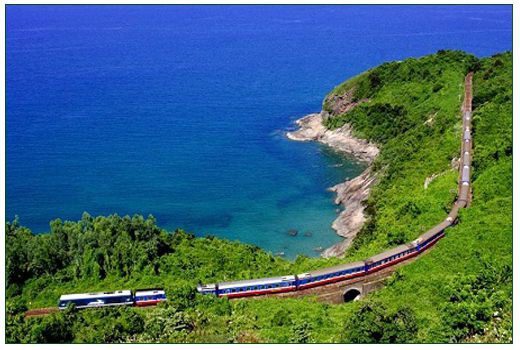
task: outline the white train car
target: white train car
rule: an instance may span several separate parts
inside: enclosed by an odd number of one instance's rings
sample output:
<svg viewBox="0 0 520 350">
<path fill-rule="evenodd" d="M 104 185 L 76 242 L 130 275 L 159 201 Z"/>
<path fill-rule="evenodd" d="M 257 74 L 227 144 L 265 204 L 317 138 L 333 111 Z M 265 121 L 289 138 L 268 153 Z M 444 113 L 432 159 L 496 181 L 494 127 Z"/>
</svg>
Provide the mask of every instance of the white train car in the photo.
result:
<svg viewBox="0 0 520 350">
<path fill-rule="evenodd" d="M 76 308 L 80 309 L 85 308 L 92 308 L 110 306 L 114 306 L 133 305 L 134 299 L 131 290 L 121 290 L 123 291 L 89 293 L 61 295 L 58 306 L 60 310 L 64 309 L 70 304 L 74 304 Z"/>
</svg>

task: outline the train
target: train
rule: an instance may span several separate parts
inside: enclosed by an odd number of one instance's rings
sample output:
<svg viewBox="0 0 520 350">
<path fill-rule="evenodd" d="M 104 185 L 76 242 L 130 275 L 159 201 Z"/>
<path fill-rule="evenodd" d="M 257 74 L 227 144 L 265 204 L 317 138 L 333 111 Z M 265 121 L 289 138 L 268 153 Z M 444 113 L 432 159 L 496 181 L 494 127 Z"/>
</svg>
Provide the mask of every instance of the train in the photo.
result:
<svg viewBox="0 0 520 350">
<path fill-rule="evenodd" d="M 457 198 L 446 219 L 423 234 L 413 241 L 393 248 L 364 260 L 293 275 L 197 285 L 197 291 L 202 294 L 220 297 L 235 298 L 291 292 L 311 288 L 368 275 L 395 264 L 412 258 L 426 251 L 445 235 L 445 230 L 457 223 L 459 210 L 469 204 L 471 197 L 471 154 L 472 148 L 471 125 L 471 73 L 466 78 L 466 92 L 463 111 L 463 126 L 459 171 L 459 185 Z M 65 310 L 69 304 L 74 304 L 78 309 L 125 305 L 130 306 L 144 306 L 155 305 L 162 301 L 168 300 L 163 289 L 138 290 L 134 294 L 131 290 L 77 294 L 61 295 L 58 305 L 59 310 Z"/>
<path fill-rule="evenodd" d="M 124 290 L 109 292 L 104 292 L 86 293 L 61 295 L 58 304 L 58 308 L 62 310 L 66 309 L 70 304 L 74 304 L 76 308 L 80 309 L 106 307 L 113 306 L 136 306 L 138 307 L 156 305 L 160 302 L 167 300 L 166 294 L 163 289 L 146 289 L 142 290 L 138 290 L 134 293 L 130 290 Z"/>
<path fill-rule="evenodd" d="M 471 193 L 470 189 L 472 140 L 471 135 L 471 81 L 472 77 L 470 73 L 466 78 L 466 91 L 462 113 L 462 139 L 459 170 L 459 182 L 457 198 L 446 219 L 423 234 L 413 241 L 396 247 L 371 257 L 365 260 L 293 275 L 207 284 L 198 284 L 197 291 L 202 294 L 220 297 L 234 298 L 247 297 L 270 294 L 287 293 L 369 275 L 387 267 L 417 256 L 428 249 L 444 236 L 447 228 L 456 224 L 459 210 L 469 204 Z"/>
</svg>

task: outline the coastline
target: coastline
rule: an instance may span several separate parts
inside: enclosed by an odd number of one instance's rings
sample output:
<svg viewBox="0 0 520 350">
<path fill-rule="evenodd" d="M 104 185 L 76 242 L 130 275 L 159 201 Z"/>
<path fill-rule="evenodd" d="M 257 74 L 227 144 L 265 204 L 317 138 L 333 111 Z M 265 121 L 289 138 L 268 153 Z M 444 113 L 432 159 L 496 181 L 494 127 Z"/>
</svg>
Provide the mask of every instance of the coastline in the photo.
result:
<svg viewBox="0 0 520 350">
<path fill-rule="evenodd" d="M 364 212 L 365 207 L 363 203 L 368 197 L 371 187 L 375 184 L 376 176 L 372 171 L 371 164 L 380 152 L 377 146 L 365 140 L 353 136 L 351 127 L 347 124 L 335 130 L 328 130 L 322 122 L 326 112 L 308 114 L 297 120 L 298 130 L 285 133 L 288 138 L 295 141 L 315 141 L 325 144 L 337 151 L 351 155 L 368 166 L 361 174 L 327 189 L 336 193 L 335 203 L 344 207 L 332 224 L 332 227 L 338 235 L 344 238 L 342 241 L 322 251 L 322 257 L 338 257 L 343 255 L 365 223 L 366 219 Z"/>
</svg>

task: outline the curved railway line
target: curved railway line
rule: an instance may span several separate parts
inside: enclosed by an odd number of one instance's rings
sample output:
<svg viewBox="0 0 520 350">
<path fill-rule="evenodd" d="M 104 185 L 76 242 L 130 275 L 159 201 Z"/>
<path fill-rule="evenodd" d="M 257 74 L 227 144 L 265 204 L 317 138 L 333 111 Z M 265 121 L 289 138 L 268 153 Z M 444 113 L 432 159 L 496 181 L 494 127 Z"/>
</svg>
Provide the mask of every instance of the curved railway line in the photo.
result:
<svg viewBox="0 0 520 350">
<path fill-rule="evenodd" d="M 413 241 L 390 249 L 364 260 L 303 273 L 295 275 L 208 284 L 198 286 L 198 291 L 203 294 L 211 294 L 221 297 L 225 296 L 229 298 L 252 297 L 276 295 L 298 296 L 302 291 L 352 280 L 359 281 L 365 278 L 373 278 L 374 274 L 400 264 L 407 262 L 428 250 L 440 239 L 445 235 L 445 229 L 456 224 L 459 210 L 469 205 L 471 198 L 470 180 L 472 153 L 471 123 L 472 119 L 472 81 L 473 73 L 469 72 L 465 78 L 465 87 L 464 100 L 461 107 L 462 121 L 462 129 L 459 168 L 458 191 L 457 198 L 446 219 L 421 235 Z M 323 292 L 317 289 L 314 294 L 319 294 Z"/>
<path fill-rule="evenodd" d="M 321 295 L 329 294 L 332 286 L 344 286 L 345 282 L 354 283 L 373 280 L 381 276 L 386 276 L 397 266 L 401 266 L 413 260 L 419 255 L 429 250 L 437 241 L 443 237 L 445 229 L 456 224 L 459 210 L 469 205 L 472 199 L 470 182 L 472 151 L 471 123 L 472 119 L 472 81 L 473 73 L 469 72 L 465 78 L 465 87 L 464 100 L 461 108 L 462 120 L 462 129 L 459 168 L 458 191 L 457 198 L 447 218 L 411 242 L 388 250 L 363 261 L 350 263 L 295 275 L 250 280 L 226 282 L 202 285 L 197 288 L 200 293 L 207 294 L 212 294 L 220 297 L 225 296 L 229 298 L 278 296 L 282 297 L 297 297 L 311 293 Z M 38 316 L 56 312 L 59 308 L 41 308 L 26 311 L 26 317 Z"/>
</svg>

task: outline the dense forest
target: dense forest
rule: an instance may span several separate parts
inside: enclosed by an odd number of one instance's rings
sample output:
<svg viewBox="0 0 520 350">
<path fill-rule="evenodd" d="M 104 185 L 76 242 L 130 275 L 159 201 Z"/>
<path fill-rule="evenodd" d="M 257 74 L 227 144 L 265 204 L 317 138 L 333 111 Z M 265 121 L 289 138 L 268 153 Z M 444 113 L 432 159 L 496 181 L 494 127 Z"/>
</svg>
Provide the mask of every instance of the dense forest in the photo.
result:
<svg viewBox="0 0 520 350">
<path fill-rule="evenodd" d="M 36 235 L 22 225 L 24 218 L 15 218 L 6 224 L 6 342 L 223 342 L 340 342 L 363 343 L 412 342 L 512 342 L 512 54 L 508 52 L 481 59 L 463 52 L 442 50 L 433 55 L 387 63 L 363 73 L 336 87 L 325 100 L 323 108 L 331 113 L 324 124 L 333 130 L 349 122 L 357 135 L 377 143 L 382 151 L 371 168 L 378 180 L 366 203 L 368 220 L 344 258 L 319 259 L 301 256 L 290 262 L 253 246 L 211 237 L 197 237 L 180 229 L 170 233 L 157 226 L 154 217 L 126 216 L 93 217 L 85 213 L 78 222 L 53 220 L 48 234 Z M 432 250 L 413 263 L 399 268 L 382 289 L 357 302 L 335 305 L 323 304 L 310 297 L 299 299 L 230 300 L 197 294 L 197 283 L 301 273 L 311 269 L 366 258 L 385 249 L 413 239 L 446 217 L 456 195 L 457 171 L 453 164 L 459 152 L 461 130 L 460 111 L 465 73 L 474 71 L 474 120 L 473 201 L 470 207 L 461 211 L 459 225 L 447 230 L 446 235 Z M 164 287 L 169 300 L 157 307 L 140 309 L 123 307 L 79 311 L 73 308 L 46 316 L 24 318 L 27 309 L 56 306 L 60 294 L 79 292 Z M 346 95 L 360 104 L 343 114 L 333 114 L 330 97 Z M 425 179 L 433 176 L 433 180 L 425 187 Z"/>
</svg>

